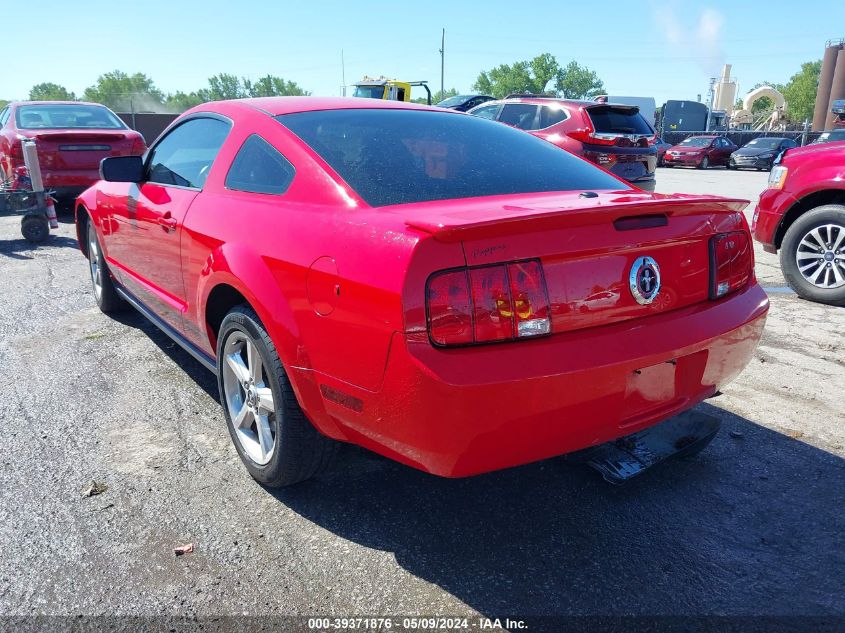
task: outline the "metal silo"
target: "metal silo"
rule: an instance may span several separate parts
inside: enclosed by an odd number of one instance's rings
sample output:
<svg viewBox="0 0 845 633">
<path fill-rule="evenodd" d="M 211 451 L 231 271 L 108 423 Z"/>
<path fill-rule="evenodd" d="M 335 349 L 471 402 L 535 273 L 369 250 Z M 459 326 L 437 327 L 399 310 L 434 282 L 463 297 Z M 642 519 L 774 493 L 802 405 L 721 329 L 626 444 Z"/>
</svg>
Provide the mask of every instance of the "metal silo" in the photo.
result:
<svg viewBox="0 0 845 633">
<path fill-rule="evenodd" d="M 837 64 L 837 59 L 839 52 L 842 48 L 842 42 L 835 42 L 829 41 L 824 53 L 816 99 L 813 120 L 813 130 L 818 131 L 826 129 L 825 124 L 830 111 L 830 102 L 831 90 L 834 74 Z"/>
<path fill-rule="evenodd" d="M 835 101 L 845 99 L 845 46 L 838 51 L 835 71 L 833 77 L 828 103 L 826 107 L 826 116 L 824 129 L 829 129 L 833 127 L 833 122 L 836 117 L 831 111 Z"/>
</svg>

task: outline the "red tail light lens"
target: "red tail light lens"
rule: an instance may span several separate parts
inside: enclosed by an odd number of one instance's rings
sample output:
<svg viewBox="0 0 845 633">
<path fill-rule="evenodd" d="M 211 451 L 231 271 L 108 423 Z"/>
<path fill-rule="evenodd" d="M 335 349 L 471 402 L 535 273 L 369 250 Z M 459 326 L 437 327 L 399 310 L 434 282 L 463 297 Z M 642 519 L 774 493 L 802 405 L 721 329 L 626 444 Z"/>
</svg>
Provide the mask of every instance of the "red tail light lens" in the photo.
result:
<svg viewBox="0 0 845 633">
<path fill-rule="evenodd" d="M 469 273 L 471 282 L 474 320 L 474 328 L 475 342 L 486 342 L 506 340 L 514 337 L 513 318 L 513 304 L 505 266 L 486 267 L 470 269 Z"/>
<path fill-rule="evenodd" d="M 711 276 L 710 299 L 717 299 L 721 298 L 744 287 L 752 277 L 754 261 L 752 246 L 747 233 L 742 230 L 713 236 L 710 242 L 711 266 Z"/>
<path fill-rule="evenodd" d="M 549 300 L 540 261 L 533 260 L 436 273 L 428 281 L 427 300 L 428 327 L 431 341 L 437 346 L 449 346 L 497 342 L 550 334 L 551 328 Z"/>
<path fill-rule="evenodd" d="M 515 333 L 517 338 L 549 334 L 551 322 L 549 302 L 541 265 L 536 260 L 509 264 L 508 271 L 514 308 Z"/>
<path fill-rule="evenodd" d="M 133 139 L 132 145 L 130 151 L 130 155 L 142 155 L 146 150 L 146 146 L 144 140 L 139 136 Z"/>
<path fill-rule="evenodd" d="M 24 157 L 22 145 L 22 141 L 20 139 L 16 139 L 11 142 L 10 148 L 10 155 L 12 159 L 23 161 Z"/>
<path fill-rule="evenodd" d="M 432 341 L 438 345 L 459 345 L 473 343 L 472 311 L 467 270 L 437 274 L 429 279 L 427 294 L 427 302 L 429 333 Z"/>
</svg>

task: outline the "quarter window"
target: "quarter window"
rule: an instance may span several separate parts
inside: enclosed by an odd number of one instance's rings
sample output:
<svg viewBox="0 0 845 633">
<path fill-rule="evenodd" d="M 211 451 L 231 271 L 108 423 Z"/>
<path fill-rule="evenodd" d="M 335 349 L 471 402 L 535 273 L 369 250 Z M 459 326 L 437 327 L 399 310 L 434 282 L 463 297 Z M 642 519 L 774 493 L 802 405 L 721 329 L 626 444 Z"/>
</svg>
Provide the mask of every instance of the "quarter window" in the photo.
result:
<svg viewBox="0 0 845 633">
<path fill-rule="evenodd" d="M 548 105 L 544 105 L 541 109 L 540 115 L 540 128 L 546 128 L 566 120 L 568 117 L 567 111 L 560 107 L 552 107 Z"/>
<path fill-rule="evenodd" d="M 257 135 L 251 135 L 244 143 L 238 152 L 233 161 L 226 178 L 225 185 L 229 189 L 248 192 L 279 195 L 285 193 L 292 181 L 295 174 L 294 166 L 277 150 L 261 137 Z"/>
<path fill-rule="evenodd" d="M 533 130 L 539 128 L 536 122 L 537 106 L 532 104 L 515 103 L 517 104 L 507 104 L 503 106 L 502 111 L 498 119 L 501 122 L 525 130 Z"/>
<path fill-rule="evenodd" d="M 10 114 L 10 109 L 7 107 L 0 111 L 0 128 L 4 127 L 9 118 Z"/>
<path fill-rule="evenodd" d="M 214 161 L 228 134 L 230 127 L 229 123 L 213 118 L 197 118 L 186 121 L 167 134 L 151 151 L 147 169 L 149 182 L 186 187 L 202 188 Z"/>
</svg>

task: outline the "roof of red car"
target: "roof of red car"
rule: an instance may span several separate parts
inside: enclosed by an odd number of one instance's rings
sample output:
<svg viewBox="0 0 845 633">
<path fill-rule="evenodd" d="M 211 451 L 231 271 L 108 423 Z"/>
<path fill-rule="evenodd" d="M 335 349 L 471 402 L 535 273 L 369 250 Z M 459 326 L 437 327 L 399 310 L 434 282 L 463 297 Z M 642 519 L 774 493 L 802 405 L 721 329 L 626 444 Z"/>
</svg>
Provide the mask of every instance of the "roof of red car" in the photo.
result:
<svg viewBox="0 0 845 633">
<path fill-rule="evenodd" d="M 102 104 L 90 102 L 78 101 L 53 101 L 49 100 L 45 101 L 33 101 L 26 100 L 22 101 L 13 101 L 8 104 L 11 105 L 19 106 L 24 105 L 73 105 L 77 106 L 79 105 L 92 106 L 107 107 Z"/>
<path fill-rule="evenodd" d="M 310 96 L 292 97 L 268 97 L 244 99 L 230 102 L 216 102 L 220 103 L 243 103 L 272 115 L 279 115 L 300 112 L 319 110 L 354 109 L 364 108 L 369 109 L 431 109 L 427 106 L 408 102 L 346 97 L 316 97 Z M 444 109 L 437 108 L 441 112 L 448 112 Z"/>
</svg>

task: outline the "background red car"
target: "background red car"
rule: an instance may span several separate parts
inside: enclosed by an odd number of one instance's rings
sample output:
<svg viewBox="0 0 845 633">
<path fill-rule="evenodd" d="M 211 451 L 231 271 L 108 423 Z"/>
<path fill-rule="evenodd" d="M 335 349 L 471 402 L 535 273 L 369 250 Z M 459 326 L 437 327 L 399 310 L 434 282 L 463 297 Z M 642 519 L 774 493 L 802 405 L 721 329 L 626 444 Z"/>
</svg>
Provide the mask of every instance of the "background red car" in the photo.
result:
<svg viewBox="0 0 845 633">
<path fill-rule="evenodd" d="M 55 191 L 60 201 L 72 200 L 99 178 L 99 164 L 103 157 L 114 156 L 141 155 L 146 149 L 145 141 L 139 133 L 129 129 L 111 110 L 99 104 L 76 102 L 11 102 L 0 113 L 0 180 L 14 187 L 18 186 L 19 178 L 26 175 L 22 151 L 21 138 L 35 139 L 45 188 Z"/>
<path fill-rule="evenodd" d="M 291 97 L 208 103 L 181 115 L 142 158 L 110 158 L 102 161 L 103 180 L 79 197 L 76 218 L 80 245 L 88 258 L 96 302 L 107 313 L 131 303 L 216 374 L 232 440 L 252 476 L 269 485 L 287 485 L 309 477 L 326 463 L 336 440 L 350 441 L 433 474 L 463 476 L 538 460 L 598 444 L 650 427 L 713 395 L 747 365 L 761 335 L 769 302 L 754 277 L 750 235 L 741 210 L 747 202 L 710 196 L 660 196 L 639 191 L 588 162 L 521 131 L 453 111 L 385 101 Z"/>
<path fill-rule="evenodd" d="M 684 166 L 694 166 L 701 169 L 706 169 L 711 166 L 728 166 L 731 154 L 738 149 L 736 145 L 724 136 L 703 135 L 689 137 L 666 151 L 663 157 L 663 163 L 665 167 Z"/>
<path fill-rule="evenodd" d="M 498 121 L 526 131 L 555 145 L 589 160 L 641 189 L 653 191 L 655 187 L 655 170 L 658 160 L 658 151 L 654 145 L 656 133 L 639 112 L 638 106 L 526 96 L 488 102 L 469 111 L 473 115 Z"/>
<path fill-rule="evenodd" d="M 787 150 L 771 172 L 767 189 L 761 193 L 754 215 L 753 228 L 755 237 L 767 252 L 779 252 L 782 270 L 788 283 L 798 295 L 810 300 L 835 305 L 845 305 L 845 141 L 804 146 Z"/>
</svg>

